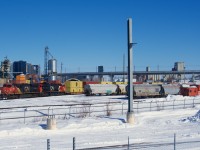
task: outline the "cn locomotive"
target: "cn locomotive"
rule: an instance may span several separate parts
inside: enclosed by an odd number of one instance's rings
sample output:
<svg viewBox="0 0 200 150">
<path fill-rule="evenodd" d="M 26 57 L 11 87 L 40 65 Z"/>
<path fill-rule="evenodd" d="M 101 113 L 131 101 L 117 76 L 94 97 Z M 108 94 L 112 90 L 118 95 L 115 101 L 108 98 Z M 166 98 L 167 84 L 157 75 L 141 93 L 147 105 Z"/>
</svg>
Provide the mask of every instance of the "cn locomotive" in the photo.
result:
<svg viewBox="0 0 200 150">
<path fill-rule="evenodd" d="M 0 87 L 0 99 L 7 99 L 24 98 L 38 97 L 47 96 L 51 96 L 64 95 L 65 93 L 65 86 L 60 83 L 50 82 L 42 82 L 44 83 L 39 83 L 25 84 L 27 83 L 21 84 L 13 84 L 7 83 L 2 86 L 4 87 Z"/>
</svg>

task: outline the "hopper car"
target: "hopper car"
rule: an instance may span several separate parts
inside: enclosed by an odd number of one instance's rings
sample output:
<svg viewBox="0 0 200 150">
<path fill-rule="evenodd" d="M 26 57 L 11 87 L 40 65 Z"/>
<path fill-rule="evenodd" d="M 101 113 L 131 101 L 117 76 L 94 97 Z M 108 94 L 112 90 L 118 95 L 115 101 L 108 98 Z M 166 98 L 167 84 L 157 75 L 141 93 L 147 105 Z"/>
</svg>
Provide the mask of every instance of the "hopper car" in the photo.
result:
<svg viewBox="0 0 200 150">
<path fill-rule="evenodd" d="M 168 95 L 176 95 L 181 94 L 180 91 L 180 87 L 181 89 L 180 85 L 176 84 L 178 85 L 166 84 L 167 85 L 163 84 L 162 85 L 146 84 L 148 85 L 142 84 L 136 84 L 138 85 L 133 85 L 133 96 L 134 98 L 138 98 L 155 97 L 166 97 Z"/>
<path fill-rule="evenodd" d="M 181 86 L 177 84 L 178 85 L 171 85 L 173 84 L 166 85 L 162 85 L 144 84 L 133 84 L 133 97 L 136 98 L 155 97 L 164 97 L 168 95 L 176 95 L 181 94 L 180 91 Z M 128 92 L 128 88 L 127 84 L 88 84 L 84 86 L 84 92 L 87 96 L 94 95 L 116 95 L 127 94 Z"/>
<path fill-rule="evenodd" d="M 111 84 L 86 84 L 84 87 L 84 92 L 87 96 L 94 95 L 116 95 L 121 93 L 121 88 L 120 90 L 119 85 Z"/>
</svg>

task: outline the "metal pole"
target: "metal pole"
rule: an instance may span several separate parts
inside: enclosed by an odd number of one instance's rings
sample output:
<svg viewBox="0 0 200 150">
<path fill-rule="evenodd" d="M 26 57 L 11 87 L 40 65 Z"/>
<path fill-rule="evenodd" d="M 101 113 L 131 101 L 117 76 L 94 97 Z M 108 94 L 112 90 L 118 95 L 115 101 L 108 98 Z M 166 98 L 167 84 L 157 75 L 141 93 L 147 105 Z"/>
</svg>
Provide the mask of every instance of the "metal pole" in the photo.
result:
<svg viewBox="0 0 200 150">
<path fill-rule="evenodd" d="M 193 108 L 194 106 L 194 99 L 196 98 L 193 98 Z"/>
<path fill-rule="evenodd" d="M 27 110 L 28 109 L 24 109 L 24 125 L 25 123 L 25 113 Z"/>
<path fill-rule="evenodd" d="M 174 150 L 176 150 L 176 134 L 174 132 Z"/>
<path fill-rule="evenodd" d="M 49 112 L 50 106 L 48 109 L 48 118 L 49 116 Z"/>
<path fill-rule="evenodd" d="M 73 137 L 73 150 L 75 150 L 75 137 Z"/>
<path fill-rule="evenodd" d="M 134 119 L 133 104 L 133 81 L 132 83 L 133 79 L 133 66 L 132 49 L 133 44 L 132 41 L 132 20 L 130 17 L 127 22 L 128 36 L 128 98 L 129 96 L 128 103 L 128 107 L 127 118 L 127 122 L 132 124 L 134 123 Z"/>
<path fill-rule="evenodd" d="M 47 139 L 47 150 L 50 150 L 50 139 Z"/>
<path fill-rule="evenodd" d="M 129 150 L 129 135 L 128 137 L 128 150 Z"/>
<path fill-rule="evenodd" d="M 127 23 L 128 27 L 128 86 L 129 92 L 128 94 L 129 98 L 128 105 L 129 103 L 128 108 L 128 112 L 133 112 L 133 108 L 132 104 L 133 106 L 132 100 L 133 102 L 133 84 L 132 86 L 133 82 L 132 84 L 133 74 L 133 66 L 132 51 L 132 44 L 133 46 L 132 39 L 132 20 L 130 17 L 128 20 L 128 25 Z"/>
</svg>

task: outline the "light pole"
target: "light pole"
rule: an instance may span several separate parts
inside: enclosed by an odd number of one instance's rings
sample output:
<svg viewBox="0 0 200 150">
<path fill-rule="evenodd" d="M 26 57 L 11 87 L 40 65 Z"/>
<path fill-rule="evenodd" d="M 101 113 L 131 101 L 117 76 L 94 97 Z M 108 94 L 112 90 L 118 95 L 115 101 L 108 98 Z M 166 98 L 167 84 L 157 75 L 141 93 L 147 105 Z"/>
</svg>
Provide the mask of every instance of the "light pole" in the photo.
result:
<svg viewBox="0 0 200 150">
<path fill-rule="evenodd" d="M 128 98 L 129 96 L 128 102 L 128 106 L 127 119 L 127 123 L 134 124 L 134 120 L 133 103 L 133 65 L 132 52 L 132 48 L 134 43 L 132 43 L 132 18 L 129 18 L 127 22 L 127 26 L 128 38 Z"/>
</svg>

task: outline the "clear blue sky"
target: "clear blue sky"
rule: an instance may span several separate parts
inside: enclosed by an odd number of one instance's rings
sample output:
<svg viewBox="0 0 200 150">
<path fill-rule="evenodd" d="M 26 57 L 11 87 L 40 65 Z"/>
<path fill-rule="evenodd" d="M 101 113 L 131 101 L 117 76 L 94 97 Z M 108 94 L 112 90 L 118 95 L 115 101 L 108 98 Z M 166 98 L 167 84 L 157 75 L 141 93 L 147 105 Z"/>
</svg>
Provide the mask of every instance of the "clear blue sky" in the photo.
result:
<svg viewBox="0 0 200 150">
<path fill-rule="evenodd" d="M 136 70 L 145 70 L 145 66 L 150 66 L 153 70 L 157 70 L 157 66 L 159 65 L 160 70 L 166 70 L 172 68 L 175 61 L 184 61 L 187 69 L 200 69 L 200 1 L 198 0 L 0 0 L 0 61 L 6 56 L 12 61 L 25 60 L 33 64 L 39 64 L 43 71 L 44 63 L 44 49 L 47 45 L 51 53 L 58 61 L 58 70 L 60 70 L 60 63 L 63 62 L 63 69 L 68 72 L 77 71 L 96 71 L 96 66 L 103 65 L 106 71 L 117 69 L 122 71 L 124 53 L 127 59 L 127 20 L 130 16 L 133 20 L 133 40 L 138 43 L 134 48 L 134 54 L 133 59 Z"/>
</svg>

